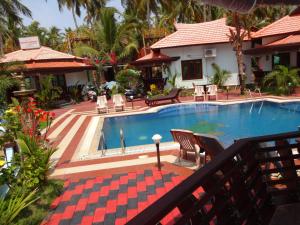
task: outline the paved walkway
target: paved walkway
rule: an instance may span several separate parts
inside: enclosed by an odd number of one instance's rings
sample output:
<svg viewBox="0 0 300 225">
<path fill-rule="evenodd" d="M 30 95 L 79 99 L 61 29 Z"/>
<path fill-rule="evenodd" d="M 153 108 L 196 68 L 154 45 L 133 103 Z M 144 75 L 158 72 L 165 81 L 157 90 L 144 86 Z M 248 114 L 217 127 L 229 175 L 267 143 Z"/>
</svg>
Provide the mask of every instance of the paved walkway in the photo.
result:
<svg viewBox="0 0 300 225">
<path fill-rule="evenodd" d="M 87 225 L 93 224 L 106 225 L 123 225 L 170 190 L 185 178 L 181 176 L 178 176 L 172 172 L 152 170 L 139 170 L 135 172 L 101 176 L 93 179 L 82 179 L 75 181 L 65 183 L 65 190 L 62 195 L 57 198 L 52 204 L 53 212 L 45 220 L 42 224 L 46 225 L 76 225 L 80 224 Z M 180 214 L 177 208 L 167 215 L 161 222 L 162 225 L 172 225 Z M 198 190 L 193 194 L 197 199 L 203 191 Z"/>
</svg>

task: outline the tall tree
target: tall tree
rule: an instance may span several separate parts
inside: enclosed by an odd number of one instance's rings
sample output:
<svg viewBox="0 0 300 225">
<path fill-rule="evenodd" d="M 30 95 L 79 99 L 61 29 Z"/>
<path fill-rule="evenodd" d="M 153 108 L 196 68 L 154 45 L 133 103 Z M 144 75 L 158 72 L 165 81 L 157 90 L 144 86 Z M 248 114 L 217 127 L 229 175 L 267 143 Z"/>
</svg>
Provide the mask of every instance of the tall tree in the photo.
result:
<svg viewBox="0 0 300 225">
<path fill-rule="evenodd" d="M 243 95 L 245 90 L 245 73 L 244 69 L 243 52 L 242 54 L 244 40 L 248 35 L 248 30 L 244 30 L 242 25 L 242 21 L 244 21 L 248 20 L 247 16 L 243 16 L 236 12 L 232 12 L 231 19 L 231 24 L 232 24 L 234 28 L 230 28 L 229 30 L 230 32 L 229 39 L 233 46 L 236 54 L 237 63 L 238 67 L 238 74 L 241 94 Z"/>
<path fill-rule="evenodd" d="M 58 28 L 54 26 L 50 27 L 47 33 L 47 46 L 51 47 L 51 48 L 59 50 L 61 46 L 63 38 L 59 28 Z"/>
<path fill-rule="evenodd" d="M 94 62 L 98 69 L 98 74 L 102 74 L 102 65 L 108 63 L 112 65 L 115 72 L 117 68 L 117 61 L 121 59 L 127 58 L 131 56 L 133 52 L 137 52 L 138 48 L 138 43 L 136 39 L 135 32 L 135 26 L 130 23 L 118 22 L 115 16 L 119 12 L 114 8 L 104 8 L 100 10 L 99 19 L 94 25 L 92 31 L 91 29 L 89 33 L 91 41 L 91 44 L 88 45 L 84 43 L 80 44 L 76 47 L 74 49 L 75 54 L 81 56 L 88 56 Z"/>
<path fill-rule="evenodd" d="M 83 6 L 83 1 L 81 0 L 57 0 L 60 12 L 61 11 L 63 10 L 63 7 L 67 7 L 67 9 L 71 10 L 74 22 L 76 29 L 78 29 L 78 23 L 76 17 L 77 16 L 81 17 L 81 6 Z"/>
<path fill-rule="evenodd" d="M 22 35 L 27 36 L 38 36 L 40 41 L 41 45 L 47 45 L 47 36 L 48 30 L 45 28 L 40 26 L 40 23 L 36 21 L 33 21 L 31 24 L 25 27 L 24 27 Z"/>
<path fill-rule="evenodd" d="M 290 12 L 291 8 L 289 7 L 277 7 L 279 6 L 271 7 L 264 7 L 256 8 L 252 13 L 246 14 L 240 14 L 236 12 L 227 12 L 227 22 L 230 26 L 234 26 L 230 30 L 229 39 L 233 46 L 236 53 L 239 80 L 241 88 L 241 94 L 244 94 L 245 88 L 245 79 L 246 77 L 244 69 L 243 52 L 242 54 L 243 48 L 243 43 L 246 37 L 251 38 L 251 31 L 255 31 L 277 20 L 286 15 Z M 281 11 L 280 15 L 276 14 Z"/>
<path fill-rule="evenodd" d="M 140 19 L 144 20 L 147 22 L 149 29 L 151 26 L 151 16 L 152 14 L 156 16 L 158 16 L 158 10 L 159 8 L 160 0 L 121 0 L 121 2 L 123 6 L 125 9 L 125 13 L 128 13 L 135 12 L 136 16 Z"/>
<path fill-rule="evenodd" d="M 3 40 L 5 33 L 6 35 L 8 30 L 7 26 L 9 22 L 9 20 L 13 21 L 16 23 L 21 24 L 22 20 L 21 15 L 31 17 L 31 12 L 26 6 L 22 4 L 20 0 L 1 0 L 0 3 L 0 56 L 4 54 L 3 45 Z"/>
<path fill-rule="evenodd" d="M 107 0 L 84 0 L 83 2 L 83 6 L 86 10 L 86 15 L 85 20 L 86 20 L 88 24 L 92 25 L 93 23 L 99 19 L 99 16 L 101 8 L 105 7 Z"/>
</svg>

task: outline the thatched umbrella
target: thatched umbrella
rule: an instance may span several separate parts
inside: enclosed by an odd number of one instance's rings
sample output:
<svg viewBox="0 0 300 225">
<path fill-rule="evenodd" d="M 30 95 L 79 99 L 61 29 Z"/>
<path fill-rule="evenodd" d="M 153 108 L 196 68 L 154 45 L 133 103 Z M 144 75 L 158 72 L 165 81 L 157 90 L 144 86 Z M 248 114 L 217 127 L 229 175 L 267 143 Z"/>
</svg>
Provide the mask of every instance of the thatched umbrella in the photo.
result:
<svg viewBox="0 0 300 225">
<path fill-rule="evenodd" d="M 300 4 L 300 0 L 203 0 L 203 2 L 208 4 L 220 6 L 227 8 L 231 10 L 238 11 L 242 13 L 246 13 L 248 12 L 256 6 L 261 5 L 274 5 L 278 4 L 289 5 L 298 5 Z"/>
</svg>

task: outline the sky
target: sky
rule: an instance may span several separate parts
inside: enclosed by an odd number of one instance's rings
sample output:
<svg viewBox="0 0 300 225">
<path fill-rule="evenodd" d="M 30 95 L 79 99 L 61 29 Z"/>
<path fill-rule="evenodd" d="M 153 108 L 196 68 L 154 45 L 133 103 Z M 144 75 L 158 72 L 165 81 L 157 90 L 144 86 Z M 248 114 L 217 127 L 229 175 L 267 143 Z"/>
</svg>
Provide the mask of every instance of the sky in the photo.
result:
<svg viewBox="0 0 300 225">
<path fill-rule="evenodd" d="M 42 26 L 48 28 L 52 26 L 55 26 L 62 29 L 69 27 L 73 28 L 75 27 L 73 19 L 72 14 L 69 10 L 65 8 L 61 13 L 58 8 L 57 0 L 21 0 L 21 2 L 29 8 L 32 12 L 32 19 L 24 17 L 23 21 L 25 25 L 29 24 L 34 20 L 38 21 Z M 121 0 L 109 0 L 107 5 L 116 7 L 120 11 L 122 11 Z M 78 23 L 81 24 L 83 23 L 84 13 L 82 13 L 81 18 L 78 18 Z"/>
</svg>

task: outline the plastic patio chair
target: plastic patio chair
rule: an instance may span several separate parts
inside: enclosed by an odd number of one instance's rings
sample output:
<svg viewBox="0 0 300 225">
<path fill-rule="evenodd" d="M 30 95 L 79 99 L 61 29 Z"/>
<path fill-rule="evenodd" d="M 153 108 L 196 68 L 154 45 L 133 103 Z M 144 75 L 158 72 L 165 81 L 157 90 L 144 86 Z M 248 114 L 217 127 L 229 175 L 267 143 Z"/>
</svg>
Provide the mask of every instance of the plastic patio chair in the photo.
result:
<svg viewBox="0 0 300 225">
<path fill-rule="evenodd" d="M 218 100 L 218 90 L 217 85 L 209 85 L 207 88 L 207 100 L 211 99 L 209 98 L 211 97 L 215 97 L 215 100 Z"/>
<path fill-rule="evenodd" d="M 194 99 L 196 102 L 198 97 L 203 98 L 203 102 L 204 101 L 206 100 L 204 86 L 196 85 L 193 87 L 195 88 L 194 91 Z"/>
<path fill-rule="evenodd" d="M 108 113 L 109 109 L 108 108 L 107 99 L 105 95 L 101 96 L 99 96 L 97 97 L 96 108 L 98 111 L 98 113 L 104 112 Z"/>
<path fill-rule="evenodd" d="M 199 168 L 200 166 L 200 154 L 199 156 L 200 147 L 199 147 L 192 131 L 177 129 L 171 129 L 170 131 L 173 137 L 174 141 L 179 143 L 180 147 L 180 149 L 178 155 L 178 160 L 180 161 L 181 158 L 183 158 L 183 154 L 185 154 L 185 158 L 187 158 L 187 153 L 189 152 L 193 152 L 195 153 L 196 163 Z"/>
<path fill-rule="evenodd" d="M 123 111 L 125 106 L 125 104 L 121 94 L 117 94 L 113 95 L 113 96 L 112 100 L 114 104 L 115 111 Z"/>
</svg>

